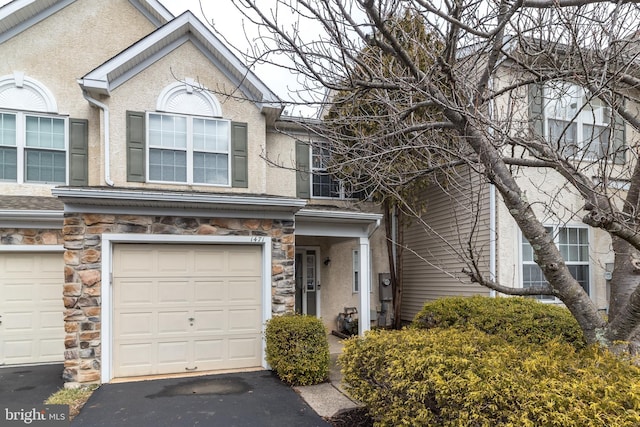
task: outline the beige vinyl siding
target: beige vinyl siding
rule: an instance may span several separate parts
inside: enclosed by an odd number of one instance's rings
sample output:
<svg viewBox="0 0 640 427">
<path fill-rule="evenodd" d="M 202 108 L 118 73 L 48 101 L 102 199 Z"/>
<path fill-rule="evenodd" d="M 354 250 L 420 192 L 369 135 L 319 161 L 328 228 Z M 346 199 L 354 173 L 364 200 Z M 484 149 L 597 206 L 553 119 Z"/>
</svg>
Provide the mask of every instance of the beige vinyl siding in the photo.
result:
<svg viewBox="0 0 640 427">
<path fill-rule="evenodd" d="M 410 321 L 426 302 L 440 297 L 481 294 L 488 295 L 488 289 L 479 285 L 471 283 L 468 278 L 462 271 L 466 265 L 460 254 L 467 254 L 470 240 L 474 251 L 479 256 L 484 274 L 488 276 L 489 266 L 489 186 L 475 173 L 467 169 L 460 169 L 455 177 L 441 177 L 438 183 L 432 183 L 426 189 L 421 199 L 422 218 L 424 222 L 415 219 L 405 232 L 405 244 L 407 248 L 404 253 L 403 264 L 403 280 L 404 286 L 401 316 L 403 320 Z"/>
</svg>

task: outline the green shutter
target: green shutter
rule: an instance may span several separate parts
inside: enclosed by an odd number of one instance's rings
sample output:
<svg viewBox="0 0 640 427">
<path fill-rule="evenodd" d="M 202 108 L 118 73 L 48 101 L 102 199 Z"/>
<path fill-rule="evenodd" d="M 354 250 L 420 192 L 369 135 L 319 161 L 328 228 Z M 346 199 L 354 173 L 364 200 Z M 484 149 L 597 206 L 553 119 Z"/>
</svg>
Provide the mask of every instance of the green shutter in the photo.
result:
<svg viewBox="0 0 640 427">
<path fill-rule="evenodd" d="M 310 173 L 310 164 L 309 145 L 300 141 L 296 141 L 296 179 L 297 197 L 307 199 L 311 198 Z"/>
<path fill-rule="evenodd" d="M 533 83 L 528 85 L 528 94 L 529 98 L 528 102 L 529 108 L 529 119 L 535 136 L 544 137 L 544 108 L 543 85 L 539 83 Z"/>
<path fill-rule="evenodd" d="M 146 173 L 145 146 L 145 112 L 139 112 L 127 111 L 126 116 L 127 133 L 126 137 L 127 171 L 127 181 L 134 182 L 144 182 Z"/>
<path fill-rule="evenodd" d="M 619 164 L 625 163 L 626 151 L 626 144 L 625 123 L 623 118 L 619 114 L 614 112 L 613 135 L 613 159 L 614 163 Z"/>
<path fill-rule="evenodd" d="M 69 121 L 69 186 L 88 186 L 88 120 L 82 119 L 75 119 L 71 118 Z"/>
<path fill-rule="evenodd" d="M 232 170 L 232 187 L 244 188 L 248 188 L 248 164 L 247 123 L 233 122 L 231 124 L 231 144 L 232 160 L 231 164 Z"/>
</svg>

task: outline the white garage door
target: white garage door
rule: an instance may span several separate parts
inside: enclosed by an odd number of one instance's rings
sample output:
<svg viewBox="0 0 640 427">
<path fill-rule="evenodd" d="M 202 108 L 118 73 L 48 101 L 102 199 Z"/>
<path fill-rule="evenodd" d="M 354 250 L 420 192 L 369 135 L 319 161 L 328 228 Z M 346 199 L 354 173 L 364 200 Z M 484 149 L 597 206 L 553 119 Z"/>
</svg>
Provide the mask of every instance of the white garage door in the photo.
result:
<svg viewBox="0 0 640 427">
<path fill-rule="evenodd" d="M 119 377 L 254 367 L 261 366 L 262 298 L 262 259 L 260 246 L 152 244 L 120 244 L 114 246 L 113 265 L 114 336 L 113 362 L 114 376 Z"/>
<path fill-rule="evenodd" d="M 57 362 L 64 360 L 64 340 L 63 269 L 64 265 L 62 253 L 0 253 L 0 337 L 0 364 L 17 364 Z"/>
</svg>

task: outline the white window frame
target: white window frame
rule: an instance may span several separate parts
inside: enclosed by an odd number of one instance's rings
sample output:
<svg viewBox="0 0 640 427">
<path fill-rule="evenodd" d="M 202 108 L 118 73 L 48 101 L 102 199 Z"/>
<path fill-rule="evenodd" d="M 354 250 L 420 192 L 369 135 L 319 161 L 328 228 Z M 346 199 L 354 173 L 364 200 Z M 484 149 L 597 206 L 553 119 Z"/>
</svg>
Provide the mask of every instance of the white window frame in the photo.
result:
<svg viewBox="0 0 640 427">
<path fill-rule="evenodd" d="M 588 226 L 578 225 L 571 225 L 565 224 L 561 225 L 555 224 L 556 225 L 545 224 L 545 228 L 552 233 L 553 240 L 557 248 L 560 248 L 560 229 L 576 229 L 587 230 L 587 242 L 588 248 L 587 257 L 587 261 L 568 261 L 565 258 L 565 264 L 568 266 L 576 265 L 587 266 L 588 275 L 587 290 L 587 294 L 591 296 L 592 292 L 592 284 L 593 278 L 591 262 L 590 243 L 592 240 L 591 232 Z M 520 269 L 520 286 L 524 288 L 524 265 L 538 265 L 534 260 L 524 260 L 523 247 L 526 239 L 520 231 L 519 247 Z M 543 302 L 559 302 L 560 300 L 554 297 L 550 298 L 544 298 L 544 296 L 539 296 L 539 300 Z"/>
<path fill-rule="evenodd" d="M 232 162 L 231 120 L 214 117 L 192 115 L 162 112 L 156 111 L 148 111 L 146 114 L 146 181 L 152 183 L 167 184 L 209 186 L 218 187 L 231 187 L 231 180 L 232 172 L 231 168 Z M 151 115 L 177 117 L 181 117 L 185 118 L 186 124 L 186 148 L 173 148 L 157 146 L 153 145 L 150 136 L 150 130 L 149 121 Z M 150 178 L 150 151 L 154 149 L 172 151 L 184 151 L 186 154 L 186 181 L 174 181 L 154 180 Z M 194 119 L 208 120 L 219 122 L 226 122 L 228 126 L 227 143 L 227 151 L 207 151 L 195 150 L 193 146 L 193 123 Z M 227 156 L 227 180 L 226 184 L 207 183 L 194 182 L 194 153 L 201 152 L 215 154 L 223 154 Z"/>
<path fill-rule="evenodd" d="M 361 272 L 360 266 L 360 262 L 359 249 L 352 249 L 352 294 L 359 294 L 359 283 Z M 373 258 L 373 254 L 371 250 L 369 252 L 369 258 L 368 269 L 370 275 L 372 271 L 371 261 Z M 373 286 L 371 286 L 370 293 L 373 293 Z"/>
<path fill-rule="evenodd" d="M 19 184 L 67 184 L 69 171 L 69 145 L 68 116 L 38 112 L 1 109 L 0 114 L 14 115 L 16 118 L 16 145 L 1 145 L 2 148 L 16 148 L 17 168 L 16 179 L 0 179 L 0 182 L 13 182 Z M 30 150 L 52 151 L 64 154 L 65 162 L 64 181 L 28 181 L 26 178 L 26 152 Z M 64 137 L 64 149 L 40 147 L 28 147 L 26 144 L 26 121 L 27 117 L 46 118 L 50 118 L 63 121 Z"/>
<path fill-rule="evenodd" d="M 309 151 L 310 157 L 310 174 L 311 176 L 309 181 L 311 198 L 315 199 L 352 200 L 356 198 L 352 197 L 348 197 L 347 194 L 345 182 L 342 180 L 335 179 L 328 174 L 326 164 L 323 163 L 320 167 L 315 167 L 314 162 L 314 158 L 316 155 L 317 151 L 323 149 L 323 147 L 329 144 L 328 142 L 317 142 L 317 141 L 310 144 L 311 148 Z M 314 178 L 317 176 L 328 176 L 331 180 L 331 181 L 337 185 L 337 194 L 334 196 L 316 195 L 314 191 Z"/>
<path fill-rule="evenodd" d="M 566 132 L 569 126 L 575 124 L 576 131 L 575 142 L 576 152 L 572 154 L 563 153 L 568 157 L 579 159 L 596 160 L 605 158 L 611 141 L 613 130 L 611 124 L 611 109 L 600 100 L 589 95 L 586 89 L 578 85 L 566 82 L 555 82 L 553 88 L 548 85 L 543 86 L 544 96 L 546 102 L 544 114 L 544 134 L 547 135 L 550 143 L 558 146 L 560 150 L 571 149 L 552 136 L 551 127 L 549 121 L 553 120 L 566 123 L 561 131 Z M 593 151 L 593 144 L 598 142 L 596 138 L 591 141 L 585 140 L 584 125 L 595 127 L 605 128 L 607 132 L 606 137 L 606 145 L 597 146 L 598 151 L 603 146 L 603 152 L 596 155 Z M 558 91 L 563 93 L 562 97 L 558 98 Z M 592 144 L 592 150 L 587 151 Z M 587 102 L 588 96 L 591 99 Z"/>
<path fill-rule="evenodd" d="M 355 248 L 352 252 L 352 293 L 359 293 L 359 279 L 360 271 L 359 250 Z"/>
</svg>

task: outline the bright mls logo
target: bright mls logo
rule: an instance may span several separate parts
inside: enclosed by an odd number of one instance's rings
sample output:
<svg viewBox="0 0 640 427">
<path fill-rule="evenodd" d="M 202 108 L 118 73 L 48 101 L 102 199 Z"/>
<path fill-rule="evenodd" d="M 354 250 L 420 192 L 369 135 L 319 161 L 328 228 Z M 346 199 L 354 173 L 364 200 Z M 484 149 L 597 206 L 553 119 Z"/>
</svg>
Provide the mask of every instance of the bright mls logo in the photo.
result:
<svg viewBox="0 0 640 427">
<path fill-rule="evenodd" d="M 46 427 L 56 427 L 69 426 L 69 407 L 66 405 L 48 405 L 43 407 L 21 408 L 4 408 L 3 414 L 0 414 L 0 427 L 24 425 Z"/>
</svg>

